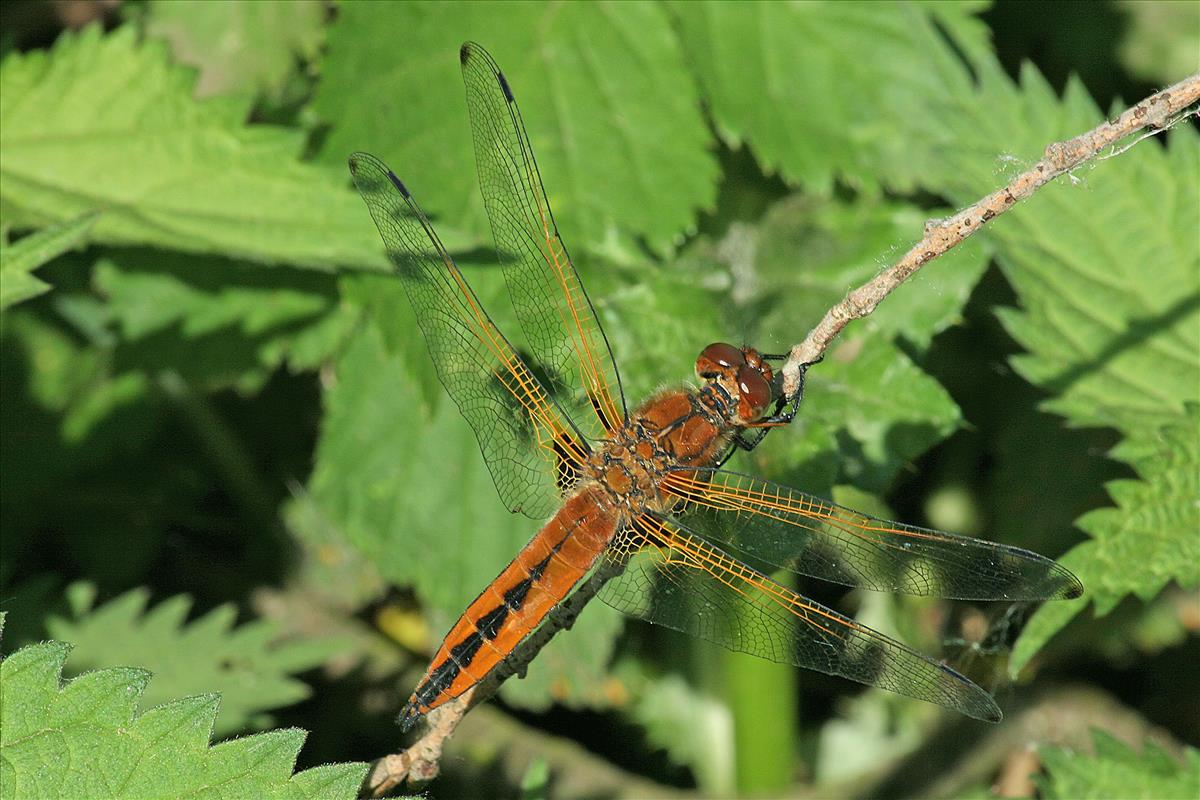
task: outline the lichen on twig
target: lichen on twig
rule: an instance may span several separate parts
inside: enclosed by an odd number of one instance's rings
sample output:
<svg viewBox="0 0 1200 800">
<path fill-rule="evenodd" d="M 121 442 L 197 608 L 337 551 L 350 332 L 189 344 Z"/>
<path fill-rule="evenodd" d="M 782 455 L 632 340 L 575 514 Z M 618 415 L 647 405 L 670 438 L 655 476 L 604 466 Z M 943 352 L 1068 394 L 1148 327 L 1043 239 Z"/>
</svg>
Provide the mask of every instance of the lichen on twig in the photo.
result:
<svg viewBox="0 0 1200 800">
<path fill-rule="evenodd" d="M 869 315 L 887 295 L 928 262 L 945 253 L 1046 184 L 1091 160 L 1111 157 L 1122 150 L 1103 155 L 1104 150 L 1143 130 L 1161 132 L 1189 115 L 1189 109 L 1200 101 L 1200 73 L 1143 100 L 1114 119 L 1073 138 L 1048 145 L 1041 159 L 1004 186 L 947 218 L 927 221 L 922 239 L 909 249 L 899 261 L 875 275 L 871 280 L 848 293 L 844 299 L 829 310 L 803 341 L 792 347 L 782 368 L 784 393 L 791 396 L 800 385 L 801 368 L 819 359 L 833 340 L 849 322 Z"/>
</svg>

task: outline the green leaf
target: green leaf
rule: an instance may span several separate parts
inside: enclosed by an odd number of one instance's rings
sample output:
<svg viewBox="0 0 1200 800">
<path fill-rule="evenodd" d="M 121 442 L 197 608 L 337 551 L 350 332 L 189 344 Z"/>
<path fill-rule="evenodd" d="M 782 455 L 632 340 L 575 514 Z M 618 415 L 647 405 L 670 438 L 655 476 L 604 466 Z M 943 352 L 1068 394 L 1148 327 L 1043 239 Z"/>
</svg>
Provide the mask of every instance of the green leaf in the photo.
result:
<svg viewBox="0 0 1200 800">
<path fill-rule="evenodd" d="M 1129 462 L 1140 479 L 1114 481 L 1106 485 L 1117 507 L 1093 510 L 1079 519 L 1077 524 L 1093 538 L 1069 551 L 1060 561 L 1079 576 L 1087 591 L 1082 598 L 1045 605 L 1031 618 L 1013 652 L 1009 670 L 1015 675 L 1044 643 L 1091 602 L 1097 615 L 1106 615 L 1129 593 L 1148 601 L 1171 580 L 1188 589 L 1200 585 L 1200 508 L 1195 501 L 1200 494 L 1200 405 L 1190 404 L 1187 413 L 1160 430 L 1155 438 L 1126 439 L 1113 452 L 1114 457 Z"/>
<path fill-rule="evenodd" d="M 648 268 L 633 274 L 619 274 L 601 269 L 599 264 L 591 270 L 593 291 L 598 290 L 600 295 L 592 297 L 618 364 L 627 403 L 631 411 L 667 384 L 677 385 L 693 377 L 695 361 L 701 350 L 710 340 L 723 338 L 720 324 L 722 295 L 705 286 L 699 275 L 681 271 L 666 272 Z"/>
<path fill-rule="evenodd" d="M 1002 268 L 1022 300 L 1022 311 L 1007 310 L 1000 316 L 1008 330 L 1030 353 L 1013 358 L 1013 365 L 1023 377 L 1055 394 L 1043 407 L 1067 417 L 1076 425 L 1107 425 L 1127 432 L 1142 427 L 1152 428 L 1177 416 L 1188 400 L 1200 400 L 1200 238 L 1195 236 L 1195 222 L 1200 205 L 1200 138 L 1185 125 L 1172 132 L 1167 150 L 1147 142 L 1090 171 L 1085 189 L 1063 181 L 1047 187 L 992 230 Z M 1068 91 L 1067 105 L 1091 104 L 1076 91 Z M 1078 126 L 1081 131 L 1103 118 L 1092 108 L 1089 121 Z"/>
<path fill-rule="evenodd" d="M 1197 398 L 1200 373 L 1200 242 L 1194 234 L 1200 182 L 1200 149 L 1195 131 L 1182 125 L 1170 132 L 1168 148 L 1146 141 L 1117 157 L 1094 163 L 1045 187 L 984 229 L 1005 275 L 1020 296 L 1021 308 L 1000 314 L 1007 330 L 1029 353 L 1012 359 L 1020 375 L 1055 395 L 1043 407 L 1068 417 L 1073 424 L 1129 429 L 1143 425 L 1154 426 L 1179 414 L 1185 401 Z M 1025 69 L 1019 88 L 992 62 L 979 64 L 979 87 L 973 95 L 953 99 L 957 113 L 950 124 L 936 126 L 918 115 L 911 119 L 913 140 L 924 144 L 914 152 L 914 160 L 928 159 L 923 181 L 928 189 L 949 194 L 956 203 L 969 203 L 1000 186 L 1008 175 L 1039 158 L 1047 144 L 1081 134 L 1105 119 L 1077 81 L 1069 82 L 1061 103 L 1035 69 Z M 1004 174 L 997 174 L 995 158 L 1003 153 Z"/>
<path fill-rule="evenodd" d="M 317 0 L 238 2 L 234 0 L 179 1 L 153 0 L 147 4 L 145 29 L 148 36 L 167 39 L 178 62 L 198 67 L 200 73 L 196 88 L 197 97 L 236 93 L 253 95 L 260 92 L 279 94 L 299 58 L 312 61 L 318 53 L 324 37 L 325 4 Z"/>
<path fill-rule="evenodd" d="M 344 533 L 333 524 L 316 501 L 303 487 L 296 486 L 291 488 L 293 496 L 282 507 L 281 514 L 288 530 L 300 546 L 299 562 L 293 569 L 288 588 L 304 594 L 304 601 L 322 604 L 351 613 L 385 593 L 384 582 L 373 564 L 366 559 L 348 542 Z"/>
<path fill-rule="evenodd" d="M 911 186 L 915 176 L 905 150 L 912 144 L 896 132 L 897 120 L 919 113 L 940 121 L 938 96 L 967 88 L 970 80 L 954 47 L 973 53 L 988 47 L 987 29 L 972 16 L 981 4 L 941 4 L 824 2 L 791 4 L 672 3 L 671 8 L 678 21 L 684 46 L 722 138 L 733 146 L 746 142 L 765 169 L 825 193 L 837 178 L 857 187 L 877 190 L 882 179 L 899 186 Z"/>
<path fill-rule="evenodd" d="M 771 435 L 754 454 L 755 469 L 819 495 L 841 480 L 875 492 L 887 489 L 898 469 L 955 430 L 961 417 L 949 395 L 915 365 L 899 344 L 926 348 L 934 335 L 957 323 L 963 306 L 987 264 L 984 248 L 969 243 L 949 254 L 893 293 L 877 312 L 854 328 L 830 351 L 829 358 L 812 369 L 798 422 Z M 716 315 L 672 289 L 667 293 L 680 298 L 673 324 L 681 328 L 673 358 L 695 352 L 700 339 L 729 339 L 753 344 L 765 352 L 784 351 L 852 288 L 873 276 L 908 233 L 919 229 L 923 215 L 913 206 L 864 200 L 855 204 L 794 194 L 772 205 L 759 225 L 735 223 L 719 242 L 701 236 L 672 268 L 679 282 L 711 287 L 708 306 L 718 309 Z M 672 350 L 656 351 L 651 343 L 672 327 L 656 321 L 642 345 L 656 359 L 668 358 Z M 610 334 L 624 369 L 626 348 L 618 346 L 621 332 Z M 713 327 L 710 319 L 724 317 L 724 327 Z M 743 460 L 735 469 L 748 469 Z"/>
<path fill-rule="evenodd" d="M 76 246 L 87 234 L 98 215 L 94 212 L 84 214 L 76 218 L 30 235 L 11 245 L 0 240 L 0 310 L 49 291 L 53 287 L 33 276 L 32 272 L 63 253 Z"/>
<path fill-rule="evenodd" d="M 903 244 L 914 236 L 932 213 L 907 204 L 861 198 L 853 203 L 793 194 L 771 207 L 755 232 L 750 274 L 743 278 L 760 292 L 769 291 L 775 302 L 761 317 L 762 328 L 799 342 L 805 330 L 816 324 L 828 308 L 841 301 L 849 290 L 863 284 L 899 257 Z M 855 326 L 852 333 L 880 338 L 902 338 L 924 350 L 934 336 L 957 322 L 971 292 L 986 267 L 989 254 L 977 240 L 969 240 L 919 272 L 889 295 L 875 312 Z"/>
<path fill-rule="evenodd" d="M 75 648 L 72 663 L 74 672 L 133 663 L 145 665 L 155 673 L 155 681 L 145 692 L 146 703 L 166 702 L 171 697 L 213 690 L 222 694 L 222 712 L 216 721 L 216 733 L 225 734 L 260 723 L 260 712 L 289 705 L 309 697 L 309 687 L 290 675 L 318 666 L 341 648 L 335 640 L 277 642 L 276 624 L 261 620 L 234 627 L 237 612 L 232 605 L 223 605 L 186 624 L 192 600 L 179 594 L 146 611 L 149 590 L 135 589 L 94 610 L 91 606 L 93 591 L 85 584 L 76 584 L 67 591 L 73 602 L 74 618 L 51 617 L 46 624 L 51 636 L 72 642 Z"/>
<path fill-rule="evenodd" d="M 15 309 L 5 315 L 5 336 L 23 356 L 26 365 L 37 365 L 28 370 L 28 396 L 40 411 L 54 412 L 62 418 L 56 421 L 62 441 L 70 445 L 78 444 L 102 421 L 119 411 L 135 407 L 146 399 L 150 386 L 145 374 L 133 372 L 113 374 L 110 347 L 94 346 L 100 342 L 82 343 L 68 332 L 23 309 Z M 143 416 L 138 427 L 144 427 L 149 419 Z"/>
<path fill-rule="evenodd" d="M 1194 222 L 1200 212 L 1200 149 L 1195 131 L 1184 124 L 1168 133 L 1165 147 L 1149 140 L 1046 186 L 983 231 L 1022 307 L 997 312 L 1007 331 L 1029 352 L 1011 359 L 1016 372 L 1052 395 L 1041 407 L 1066 417 L 1072 425 L 1114 427 L 1130 440 L 1132 449 L 1119 449 L 1146 481 L 1137 492 L 1122 484 L 1118 504 L 1136 511 L 1126 522 L 1085 517 L 1089 533 L 1102 538 L 1074 550 L 1063 562 L 1078 571 L 1089 594 L 1083 599 L 1042 608 L 1018 644 L 1011 669 L 1019 669 L 1048 638 L 1095 596 L 1102 614 L 1128 590 L 1144 597 L 1161 587 L 1163 574 L 1177 572 L 1190 577 L 1190 569 L 1163 560 L 1180 548 L 1185 529 L 1162 526 L 1163 521 L 1195 520 L 1193 514 L 1176 502 L 1181 474 L 1197 466 L 1195 450 L 1159 430 L 1182 430 L 1190 421 L 1186 403 L 1200 401 L 1200 245 Z M 971 93 L 944 98 L 957 112 L 943 125 L 916 114 L 906 120 L 926 187 L 961 203 L 973 202 L 1040 157 L 1046 145 L 1093 129 L 1105 118 L 1077 81 L 1069 81 L 1061 101 L 1033 67 L 1024 69 L 1019 87 L 991 60 L 977 61 L 978 85 Z M 1125 546 L 1144 533 L 1148 538 L 1132 564 Z M 1149 447 L 1166 459 L 1157 464 L 1141 456 Z"/>
<path fill-rule="evenodd" d="M 324 269 L 339 265 L 384 268 L 374 231 L 358 200 L 346 185 L 344 167 L 334 171 L 297 162 L 304 140 L 300 132 L 266 125 L 247 126 L 245 100 L 228 98 L 193 100 L 191 70 L 169 63 L 161 42 L 139 42 L 135 27 L 125 25 L 107 35 L 98 26 L 63 35 L 50 51 L 12 52 L 0 63 L 0 91 L 6 99 L 0 112 L 0 145 L 6 155 L 0 169 L 0 201 L 7 223 L 20 227 L 41 227 L 97 208 L 105 211 L 92 230 L 92 241 L 113 244 L 139 244 Z"/>
<path fill-rule="evenodd" d="M 175 370 L 200 388 L 217 389 L 232 385 L 246 392 L 259 388 L 276 368 L 285 363 L 295 372 L 314 368 L 329 358 L 351 332 L 361 311 L 340 302 L 337 278 L 305 270 L 279 269 L 265 272 L 243 262 L 133 249 L 121 249 L 108 252 L 95 267 L 93 285 L 106 299 L 105 310 L 122 338 L 116 352 L 116 367 L 154 374 L 163 369 Z"/>
<path fill-rule="evenodd" d="M 1103 731 L 1092 729 L 1095 754 L 1085 753 L 1076 748 L 1060 747 L 1043 747 L 1038 750 L 1046 774 L 1037 778 L 1041 796 L 1047 800 L 1099 800 L 1116 797 L 1139 800 L 1189 800 L 1200 794 L 1200 751 L 1185 746 L 1181 757 L 1177 758 L 1152 741 L 1146 739 L 1140 753 Z"/>
<path fill-rule="evenodd" d="M 895 345 L 875 337 L 863 336 L 840 341 L 821 364 L 809 371 L 800 418 L 787 429 L 772 434 L 753 454 L 758 470 L 775 476 L 779 481 L 824 496 L 834 483 L 847 483 L 872 492 L 886 491 L 901 468 L 958 428 L 962 415 L 950 395 Z"/>
<path fill-rule="evenodd" d="M 1168 85 L 1200 71 L 1200 8 L 1192 3 L 1148 3 L 1120 0 L 1120 12 L 1127 16 L 1129 23 L 1120 43 L 1119 52 L 1121 60 L 1132 74 L 1146 81 L 1160 85 Z"/>
<path fill-rule="evenodd" d="M 374 320 L 363 326 L 339 359 L 325 399 L 326 410 L 309 490 L 325 515 L 393 583 L 414 586 L 430 613 L 433 630 L 444 631 L 536 532 L 537 524 L 522 516 L 510 515 L 499 501 L 474 436 L 453 403 L 443 401 L 429 414 L 421 392 L 402 360 L 388 350 L 384 321 Z M 531 664 L 526 680 L 506 682 L 503 692 L 507 700 L 528 707 L 545 707 L 552 698 L 573 704 L 604 702 L 601 684 L 613 639 L 620 628 L 619 615 L 597 604 L 586 610 L 572 629 L 559 635 Z M 393 292 L 393 303 L 403 302 L 401 288 L 393 282 L 378 289 Z"/>
<path fill-rule="evenodd" d="M 173 701 L 136 714 L 151 677 L 148 671 L 123 667 L 91 672 L 61 685 L 61 670 L 71 646 L 56 641 L 24 647 L 0 663 L 0 689 L 5 701 L 0 707 L 0 797 L 93 797 L 152 798 L 179 797 L 213 798 L 236 797 L 281 798 L 355 797 L 368 766 L 360 763 L 325 765 L 292 775 L 296 757 L 307 735 L 300 729 L 283 729 L 208 746 L 220 698 L 210 694 Z"/>
<path fill-rule="evenodd" d="M 491 239 L 480 198 L 457 54 L 461 42 L 471 38 L 484 44 L 504 70 L 520 106 L 555 215 L 568 245 L 580 252 L 623 233 L 644 238 L 661 251 L 692 225 L 697 210 L 713 204 L 717 169 L 695 89 L 666 14 L 652 3 L 538 5 L 507 3 L 360 3 L 343 5 L 330 33 L 327 58 L 313 108 L 333 127 L 321 148 L 322 159 L 339 165 L 352 150 L 369 150 L 389 162 L 427 209 L 467 223 L 470 229 Z"/>
</svg>

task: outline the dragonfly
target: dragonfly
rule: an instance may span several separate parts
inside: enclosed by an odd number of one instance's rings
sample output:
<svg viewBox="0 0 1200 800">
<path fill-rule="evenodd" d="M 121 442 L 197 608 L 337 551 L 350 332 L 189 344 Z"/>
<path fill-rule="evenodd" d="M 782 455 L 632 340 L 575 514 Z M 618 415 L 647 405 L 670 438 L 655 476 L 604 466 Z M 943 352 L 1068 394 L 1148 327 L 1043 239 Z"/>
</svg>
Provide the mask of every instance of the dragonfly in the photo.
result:
<svg viewBox="0 0 1200 800">
<path fill-rule="evenodd" d="M 492 675 L 581 582 L 600 571 L 611 576 L 598 592 L 602 600 L 626 614 L 773 661 L 784 662 L 925 700 L 980 720 L 999 721 L 1002 712 L 989 694 L 954 669 L 797 592 L 766 574 L 776 568 L 851 587 L 964 600 L 1036 601 L 1080 596 L 1084 588 L 1073 574 L 1049 558 L 1011 546 L 872 517 L 797 490 L 723 468 L 730 455 L 755 448 L 769 431 L 795 419 L 803 388 L 786 397 L 774 364 L 783 357 L 719 342 L 703 347 L 696 362 L 697 384 L 664 389 L 630 409 L 609 341 L 558 230 L 524 123 L 508 79 L 483 47 L 469 41 L 459 50 L 480 186 L 522 341 L 517 346 L 499 330 L 404 183 L 381 160 L 362 152 L 350 156 L 350 171 L 409 299 L 441 383 L 473 430 L 501 501 L 543 525 L 452 625 L 400 717 L 404 729 Z"/>
</svg>

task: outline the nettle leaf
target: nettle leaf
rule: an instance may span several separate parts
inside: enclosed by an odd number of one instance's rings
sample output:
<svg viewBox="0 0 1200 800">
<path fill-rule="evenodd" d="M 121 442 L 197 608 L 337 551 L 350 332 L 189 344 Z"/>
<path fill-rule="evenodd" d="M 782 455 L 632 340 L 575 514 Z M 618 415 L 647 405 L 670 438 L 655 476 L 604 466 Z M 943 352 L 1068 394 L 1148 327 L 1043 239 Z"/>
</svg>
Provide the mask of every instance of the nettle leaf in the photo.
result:
<svg viewBox="0 0 1200 800">
<path fill-rule="evenodd" d="M 1167 149 L 1149 141 L 1047 186 L 987 229 L 1004 272 L 1020 296 L 1022 311 L 1007 311 L 1000 316 L 1008 331 L 1031 353 L 1014 358 L 1014 366 L 1024 377 L 1056 394 L 1045 406 L 1079 425 L 1107 425 L 1123 429 L 1144 424 L 1152 426 L 1178 414 L 1200 381 L 1200 244 L 1194 235 L 1200 180 L 1200 152 L 1195 131 L 1182 125 L 1170 132 Z M 981 72 L 980 102 L 965 105 L 956 125 L 936 132 L 932 147 L 947 147 L 932 181 L 964 203 L 995 187 L 999 181 L 990 162 L 972 155 L 981 151 L 1008 152 L 1009 172 L 1039 157 L 1047 143 L 1089 130 L 1104 119 L 1078 82 L 1070 82 L 1061 103 L 1036 70 L 1026 69 L 1019 88 L 995 68 Z"/>
<path fill-rule="evenodd" d="M 279 642 L 277 628 L 273 622 L 261 620 L 234 627 L 237 611 L 232 605 L 223 605 L 194 620 L 186 623 L 192 600 L 184 595 L 172 597 L 147 610 L 149 591 L 137 588 L 93 610 L 94 589 L 86 584 L 77 584 L 67 589 L 74 613 L 72 618 L 49 617 L 46 624 L 50 635 L 73 643 L 72 672 L 77 673 L 90 669 L 132 664 L 146 665 L 155 675 L 154 683 L 144 690 L 145 703 L 160 703 L 177 696 L 213 690 L 221 694 L 221 714 L 216 718 L 215 733 L 224 734 L 263 724 L 263 711 L 291 705 L 310 696 L 309 686 L 290 676 L 319 666 L 340 649 L 341 644 L 333 639 Z"/>
<path fill-rule="evenodd" d="M 827 310 L 901 256 L 903 246 L 933 213 L 904 203 L 874 201 L 864 198 L 852 203 L 794 194 L 771 207 L 756 230 L 748 273 L 743 279 L 776 298 L 762 317 L 762 328 L 788 336 L 787 342 L 799 341 Z M 969 240 L 919 272 L 888 296 L 875 312 L 855 326 L 855 333 L 869 333 L 874 337 L 901 337 L 921 349 L 927 347 L 933 336 L 956 323 L 971 292 L 986 267 L 989 254 L 979 241 Z"/>
<path fill-rule="evenodd" d="M 1120 7 L 1120 13 L 1128 19 L 1118 48 L 1121 61 L 1131 74 L 1154 84 L 1168 85 L 1184 76 L 1200 72 L 1200 12 L 1193 4 L 1181 3 L 1150 4 L 1125 1 Z"/>
<path fill-rule="evenodd" d="M 324 38 L 326 7 L 320 0 L 299 0 L 287 3 L 269 2 L 245 3 L 228 0 L 183 3 L 153 0 L 147 4 L 145 26 L 147 36 L 165 38 L 171 45 L 173 54 L 182 63 L 196 66 L 200 71 L 195 93 L 200 97 L 231 93 L 253 94 L 259 92 L 279 94 L 295 68 L 297 58 L 312 59 L 316 57 Z"/>
<path fill-rule="evenodd" d="M 1200 786 L 1200 750 L 1185 746 L 1180 760 L 1150 740 L 1145 741 L 1140 753 L 1103 731 L 1093 728 L 1094 755 L 1069 747 L 1043 747 L 1038 750 L 1046 774 L 1036 777 L 1041 797 L 1051 800 L 1099 800 L 1116 797 L 1145 800 L 1188 800 L 1195 797 Z"/>
<path fill-rule="evenodd" d="M 430 611 L 432 629 L 444 632 L 535 533 L 539 524 L 523 516 L 509 514 L 499 500 L 473 434 L 453 403 L 442 400 L 430 414 L 404 360 L 388 349 L 387 321 L 368 322 L 337 360 L 333 379 L 325 397 L 325 414 L 309 489 L 325 515 L 393 583 L 413 586 Z M 571 630 L 560 635 L 531 663 L 526 680 L 506 682 L 503 693 L 507 700 L 529 707 L 545 707 L 552 698 L 574 704 L 604 704 L 601 679 L 620 623 L 618 615 L 597 603 L 588 608 Z M 399 285 L 389 287 L 403 301 Z"/>
<path fill-rule="evenodd" d="M 242 262 L 137 249 L 120 249 L 107 252 L 94 268 L 93 285 L 106 300 L 105 311 L 121 336 L 116 352 L 116 368 L 153 372 L 164 369 L 175 370 L 200 388 L 218 389 L 233 385 L 246 392 L 258 389 L 276 368 L 285 363 L 295 372 L 314 368 L 332 355 L 353 329 L 361 311 L 340 301 L 339 278 L 306 270 L 281 269 L 264 271 Z"/>
<path fill-rule="evenodd" d="M 361 763 L 325 765 L 293 774 L 296 758 L 307 734 L 302 729 L 284 729 L 231 740 L 209 747 L 220 698 L 212 694 L 190 697 L 136 712 L 152 676 L 145 669 L 117 668 L 91 672 L 62 684 L 61 672 L 71 646 L 57 641 L 23 647 L 0 663 L 0 779 L 4 797 L 233 798 L 354 798 L 369 766 Z"/>
<path fill-rule="evenodd" d="M 704 285 L 698 274 L 648 269 L 638 275 L 620 275 L 597 268 L 592 286 L 600 295 L 592 298 L 615 356 L 630 412 L 660 389 L 695 382 L 695 361 L 703 347 L 712 341 L 724 338 L 721 304 L 725 297 Z"/>
<path fill-rule="evenodd" d="M 12 245 L 0 239 L 0 310 L 49 291 L 53 287 L 31 274 L 35 270 L 79 244 L 87 234 L 97 217 L 96 213 L 92 212 L 27 236 Z"/>
<path fill-rule="evenodd" d="M 580 251 L 608 240 L 617 232 L 643 237 L 657 250 L 665 249 L 693 224 L 697 210 L 712 205 L 718 171 L 693 83 L 666 14 L 656 4 L 512 4 L 360 3 L 343 6 L 329 36 L 328 53 L 313 107 L 333 127 L 321 148 L 322 159 L 340 165 L 351 150 L 369 150 L 389 162 L 427 209 L 461 221 L 490 241 L 491 231 L 483 215 L 457 53 L 463 40 L 478 40 L 501 65 L 519 102 L 549 197 L 567 243 Z"/>
<path fill-rule="evenodd" d="M 340 265 L 383 269 L 376 236 L 358 198 L 347 188 L 344 173 L 297 162 L 304 140 L 302 132 L 264 125 L 245 126 L 246 100 L 225 98 L 197 101 L 192 97 L 193 71 L 169 62 L 162 42 L 140 42 L 134 26 L 123 26 L 106 35 L 98 26 L 63 35 L 49 51 L 11 52 L 0 65 L 0 91 L 5 99 L 0 115 L 0 145 L 6 155 L 0 169 L 0 200 L 8 223 L 18 227 L 41 227 L 97 209 L 105 212 L 92 229 L 93 241 L 112 244 L 139 244 L 324 269 Z"/>
<path fill-rule="evenodd" d="M 799 462 L 800 475 L 821 469 L 810 462 L 827 456 L 828 447 L 833 444 L 841 458 L 830 481 L 848 483 L 871 492 L 885 492 L 902 467 L 951 434 L 961 423 L 961 411 L 939 382 L 925 373 L 896 345 L 871 337 L 854 337 L 836 344 L 823 362 L 809 372 L 802 409 L 802 435 L 770 436 L 758 457 L 769 461 Z M 803 487 L 819 494 L 826 493 L 824 484 L 817 482 Z"/>
<path fill-rule="evenodd" d="M 1054 394 L 1043 407 L 1067 417 L 1075 425 L 1109 426 L 1124 430 L 1144 425 L 1153 427 L 1176 416 L 1200 384 L 1200 242 L 1194 234 L 1200 199 L 1200 143 L 1194 129 L 1180 125 L 1168 135 L 1168 148 L 1149 141 L 1045 187 L 986 229 L 1001 267 L 1021 299 L 1021 310 L 1007 310 L 1000 315 L 1008 331 L 1030 353 L 1013 358 L 1013 365 L 1022 376 Z M 980 102 L 965 105 L 957 123 L 933 141 L 948 146 L 934 180 L 961 202 L 970 202 L 1001 183 L 988 159 L 972 155 L 984 151 L 1013 153 L 1014 165 L 1033 162 L 1048 143 L 1072 136 L 1098 125 L 1104 118 L 1079 83 L 1070 82 L 1061 103 L 1032 67 L 1024 72 L 1020 88 L 996 70 L 981 71 Z"/>
<path fill-rule="evenodd" d="M 1062 415 L 1074 426 L 1111 426 L 1138 443 L 1124 453 L 1140 452 L 1159 440 L 1161 428 L 1178 428 L 1200 385 L 1200 242 L 1194 234 L 1200 183 L 1200 149 L 1194 129 L 1178 125 L 1162 142 L 1146 141 L 1110 159 L 1099 160 L 1047 186 L 987 226 L 982 233 L 1019 298 L 1021 308 L 997 312 L 1007 330 L 1028 352 L 1011 359 L 1017 373 L 1052 394 L 1042 408 Z M 1047 145 L 1094 128 L 1105 118 L 1077 81 L 1069 81 L 1061 100 L 1033 67 L 1024 69 L 1019 86 L 1006 76 L 993 57 L 974 61 L 978 84 L 967 93 L 948 93 L 938 101 L 949 109 L 936 115 L 913 114 L 902 120 L 926 188 L 962 204 L 973 202 L 1040 158 Z M 1074 601 L 1043 608 L 1040 623 L 1028 629 L 1012 666 L 1016 669 L 1087 601 Z M 1149 484 L 1142 489 L 1147 510 L 1159 499 L 1176 495 L 1173 466 L 1134 464 Z M 1126 591 L 1140 585 L 1139 593 L 1162 584 L 1134 568 Z M 1172 528 L 1152 534 L 1168 551 L 1178 546 L 1166 540 L 1185 535 L 1185 529 Z M 1088 547 L 1066 563 L 1088 573 Z M 1197 464 L 1186 450 L 1173 456 L 1173 465 Z M 1107 606 L 1116 594 L 1102 587 L 1097 599 Z M 1129 520 L 1130 529 L 1145 530 L 1144 522 Z M 1176 506 L 1167 515 L 1175 519 L 1181 510 Z M 1166 562 L 1150 559 L 1156 571 Z"/>
<path fill-rule="evenodd" d="M 1044 605 L 1032 616 L 1013 652 L 1009 670 L 1015 675 L 1047 640 L 1092 602 L 1097 616 L 1109 613 L 1126 595 L 1133 594 L 1147 602 L 1171 580 L 1188 589 L 1200 585 L 1200 508 L 1195 501 L 1200 494 L 1200 441 L 1196 440 L 1200 423 L 1200 405 L 1190 404 L 1187 413 L 1158 431 L 1156 438 L 1127 438 L 1112 452 L 1114 457 L 1130 463 L 1140 478 L 1114 481 L 1106 485 L 1117 507 L 1096 509 L 1082 516 L 1076 523 L 1093 538 L 1071 549 L 1060 561 L 1079 576 L 1087 590 L 1083 598 Z"/>
<path fill-rule="evenodd" d="M 1187 426 L 1200 384 L 1200 242 L 1194 234 L 1200 199 L 1200 150 L 1194 130 L 1182 125 L 1169 132 L 1166 144 L 1148 141 L 1045 187 L 984 230 L 1005 275 L 1018 294 L 1022 308 L 998 312 L 1007 330 L 1028 352 L 1012 359 L 1017 372 L 1051 394 L 1042 407 L 1065 416 L 1072 425 L 1114 427 L 1128 439 L 1114 455 L 1130 462 L 1145 481 L 1138 489 L 1121 481 L 1114 497 L 1125 519 L 1088 515 L 1077 523 L 1097 539 L 1074 550 L 1063 562 L 1079 571 L 1088 591 L 1084 599 L 1047 606 L 1036 616 L 1018 645 L 1011 669 L 1019 669 L 1047 639 L 1094 597 L 1102 614 L 1129 591 L 1148 598 L 1168 579 L 1194 580 L 1186 561 L 1172 561 L 1196 528 L 1194 512 L 1178 501 L 1181 476 L 1200 465 L 1200 455 L 1169 433 Z M 1096 127 L 1104 118 L 1078 82 L 1069 82 L 1061 102 L 1035 69 L 1026 69 L 1018 87 L 993 63 L 981 61 L 976 99 L 961 103 L 952 124 L 938 128 L 926 125 L 913 135 L 939 155 L 929 161 L 928 187 L 969 203 L 1005 180 L 981 153 L 1005 154 L 1006 172 L 1016 171 L 1038 159 L 1047 144 Z M 1134 557 L 1121 554 L 1135 540 L 1152 549 Z M 1141 454 L 1157 452 L 1157 461 Z"/>
<path fill-rule="evenodd" d="M 900 188 L 910 188 L 917 176 L 906 151 L 911 145 L 897 130 L 898 119 L 919 114 L 941 120 L 936 97 L 968 88 L 970 79 L 955 48 L 974 54 L 989 49 L 987 28 L 972 15 L 982 4 L 845 3 L 829 2 L 789 4 L 672 3 L 689 61 L 699 79 L 721 138 L 733 146 L 746 142 L 764 168 L 823 193 L 838 179 L 860 188 L 877 190 L 882 181 Z"/>
</svg>

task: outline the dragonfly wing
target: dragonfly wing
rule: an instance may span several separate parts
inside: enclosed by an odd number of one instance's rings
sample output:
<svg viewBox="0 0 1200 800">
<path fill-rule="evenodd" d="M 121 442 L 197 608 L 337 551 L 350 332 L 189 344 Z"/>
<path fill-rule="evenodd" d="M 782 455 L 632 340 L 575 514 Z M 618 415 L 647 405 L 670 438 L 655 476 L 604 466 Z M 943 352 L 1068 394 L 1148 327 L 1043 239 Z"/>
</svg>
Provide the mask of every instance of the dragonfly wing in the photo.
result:
<svg viewBox="0 0 1200 800">
<path fill-rule="evenodd" d="M 723 548 L 764 563 L 828 581 L 875 590 L 959 599 L 1015 601 L 1070 598 L 1082 595 L 1082 585 L 1071 572 L 1050 559 L 1023 549 L 875 518 L 804 493 L 747 475 L 715 469 L 672 473 L 663 481 L 664 490 L 684 501 L 679 516 L 699 535 Z"/>
<path fill-rule="evenodd" d="M 532 372 L 492 322 L 409 192 L 387 166 L 372 156 L 358 152 L 350 158 L 350 171 L 386 246 L 387 253 L 412 304 L 440 380 L 473 429 L 503 502 L 513 511 L 518 511 L 542 520 L 558 506 L 561 491 L 588 451 Z"/>
<path fill-rule="evenodd" d="M 743 652 L 778 662 L 789 663 L 931 702 L 981 720 L 998 721 L 1002 714 L 989 694 L 959 673 L 926 657 L 900 643 L 804 597 L 726 555 L 671 520 L 644 514 L 623 535 L 624 539 L 608 550 L 607 559 L 627 561 L 625 572 L 609 581 L 599 592 L 603 600 L 620 611 Z"/>
<path fill-rule="evenodd" d="M 565 406 L 588 438 L 601 439 L 625 421 L 626 410 L 618 372 L 605 334 L 559 234 L 519 110 L 505 76 L 485 50 L 473 43 L 466 43 L 460 52 L 481 190 L 495 238 L 509 292 L 528 344 L 546 378 L 548 390 Z"/>
</svg>

